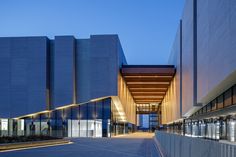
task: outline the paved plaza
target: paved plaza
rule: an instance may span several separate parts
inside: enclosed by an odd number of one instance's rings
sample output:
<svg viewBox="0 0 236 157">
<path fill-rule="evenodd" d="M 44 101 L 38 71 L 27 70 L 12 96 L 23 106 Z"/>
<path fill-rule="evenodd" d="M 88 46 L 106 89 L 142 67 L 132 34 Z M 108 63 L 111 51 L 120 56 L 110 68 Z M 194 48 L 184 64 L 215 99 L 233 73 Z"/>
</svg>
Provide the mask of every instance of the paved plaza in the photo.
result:
<svg viewBox="0 0 236 157">
<path fill-rule="evenodd" d="M 70 139 L 74 142 L 72 144 L 55 146 L 31 149 L 14 151 L 1 153 L 0 154 L 1 157 L 158 157 L 158 153 L 154 146 L 154 142 L 152 138 L 154 134 L 146 133 L 135 133 L 131 134 L 122 136 L 118 136 L 114 138 L 76 138 Z"/>
</svg>

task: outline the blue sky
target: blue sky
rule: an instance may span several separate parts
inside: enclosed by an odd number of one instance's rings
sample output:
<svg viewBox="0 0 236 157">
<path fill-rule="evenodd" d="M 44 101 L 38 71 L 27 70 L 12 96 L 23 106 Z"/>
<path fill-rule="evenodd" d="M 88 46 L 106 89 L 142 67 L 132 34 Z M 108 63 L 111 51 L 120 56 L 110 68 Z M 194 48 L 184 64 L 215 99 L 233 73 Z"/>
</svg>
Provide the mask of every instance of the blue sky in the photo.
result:
<svg viewBox="0 0 236 157">
<path fill-rule="evenodd" d="M 129 64 L 167 64 L 168 59 L 171 48 L 176 32 L 182 12 L 184 4 L 184 0 L 0 0 L 0 36 L 47 36 L 52 39 L 55 35 L 73 35 L 77 38 L 87 38 L 92 34 L 118 34 L 124 51 Z"/>
</svg>

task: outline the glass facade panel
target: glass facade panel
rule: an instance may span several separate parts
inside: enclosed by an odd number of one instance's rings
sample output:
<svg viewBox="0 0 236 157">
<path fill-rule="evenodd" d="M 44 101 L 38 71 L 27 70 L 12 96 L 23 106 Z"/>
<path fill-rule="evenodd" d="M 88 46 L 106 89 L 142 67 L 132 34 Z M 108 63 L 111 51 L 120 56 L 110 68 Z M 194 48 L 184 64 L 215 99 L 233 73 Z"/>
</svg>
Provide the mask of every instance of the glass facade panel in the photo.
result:
<svg viewBox="0 0 236 157">
<path fill-rule="evenodd" d="M 79 122 L 80 124 L 79 120 L 80 116 L 79 113 L 79 109 L 80 107 L 78 106 L 73 107 L 71 109 L 72 111 L 71 115 L 72 113 L 71 118 L 71 122 L 68 122 L 68 129 L 69 137 L 79 137 L 79 133 L 80 127 Z"/>
<path fill-rule="evenodd" d="M 192 128 L 192 135 L 195 136 L 199 136 L 199 131 L 198 122 L 194 122 Z"/>
<path fill-rule="evenodd" d="M 80 137 L 87 137 L 87 120 L 80 120 Z"/>
<path fill-rule="evenodd" d="M 56 136 L 59 137 L 64 137 L 65 133 L 64 135 L 64 129 L 65 123 L 64 119 L 63 115 L 64 117 L 63 112 L 64 114 L 63 110 L 62 108 L 62 110 L 58 110 L 54 111 L 56 112 Z"/>
<path fill-rule="evenodd" d="M 215 134 L 214 139 L 219 140 L 220 138 L 220 122 L 218 121 L 217 120 L 214 124 Z"/>
<path fill-rule="evenodd" d="M 234 85 L 233 90 L 233 104 L 236 104 L 236 85 Z"/>
<path fill-rule="evenodd" d="M 80 105 L 80 137 L 87 137 L 87 133 L 88 127 L 87 128 L 88 122 L 87 123 L 88 115 L 88 105 L 86 104 L 82 104 L 84 105 Z"/>
<path fill-rule="evenodd" d="M 207 112 L 210 112 L 211 110 L 211 103 L 207 104 Z"/>
<path fill-rule="evenodd" d="M 111 125 L 110 127 L 111 110 L 111 99 L 109 98 L 110 99 L 105 99 L 103 102 L 103 116 L 102 129 L 102 133 L 103 137 L 109 137 L 111 136 L 110 132 L 111 128 L 110 130 Z"/>
<path fill-rule="evenodd" d="M 102 119 L 103 117 L 103 101 L 100 101 L 96 102 L 96 119 Z"/>
<path fill-rule="evenodd" d="M 55 110 L 51 112 L 50 113 L 50 123 L 49 121 L 50 129 L 50 136 L 52 136 L 56 137 L 57 135 L 57 111 Z"/>
<path fill-rule="evenodd" d="M 95 114 L 95 133 L 94 137 L 102 137 L 102 127 L 103 111 L 103 101 L 98 101 L 97 103 L 96 101 L 95 109 L 96 107 Z"/>
<path fill-rule="evenodd" d="M 202 109 L 202 113 L 206 113 L 207 109 L 207 106 L 204 106 Z"/>
<path fill-rule="evenodd" d="M 232 119 L 231 118 L 228 122 L 227 127 L 228 125 L 227 130 L 227 139 L 232 142 L 235 142 L 236 141 L 235 137 L 236 139 L 235 134 L 236 136 L 236 121 Z"/>
<path fill-rule="evenodd" d="M 33 126 L 32 135 L 40 135 L 41 133 L 40 134 L 41 126 L 40 121 L 41 117 L 39 113 L 38 115 L 34 116 L 33 117 Z"/>
<path fill-rule="evenodd" d="M 3 136 L 8 136 L 8 123 L 9 125 L 8 119 L 0 119 L 0 135 Z"/>
<path fill-rule="evenodd" d="M 203 121 L 200 125 L 200 136 L 202 137 L 206 137 L 206 125 Z"/>
<path fill-rule="evenodd" d="M 72 124 L 71 125 L 72 121 L 71 122 L 72 116 L 71 118 L 72 114 L 72 107 L 69 107 L 62 110 L 63 129 L 63 137 L 71 137 L 71 130 L 72 132 L 71 128 Z"/>
<path fill-rule="evenodd" d="M 219 109 L 223 108 L 223 95 L 220 95 L 217 99 L 217 108 Z"/>
<path fill-rule="evenodd" d="M 97 119 L 95 122 L 95 136 L 93 137 L 102 137 L 102 120 Z"/>
<path fill-rule="evenodd" d="M 231 96 L 232 92 L 230 88 L 229 90 L 227 90 L 224 94 L 224 104 L 225 106 L 229 106 L 232 105 L 232 97 Z"/>
<path fill-rule="evenodd" d="M 50 124 L 49 126 L 50 122 L 50 113 L 45 113 L 41 114 L 41 135 L 50 135 Z"/>
<path fill-rule="evenodd" d="M 88 136 L 89 137 L 95 137 L 95 121 L 93 120 L 88 120 L 88 132 L 87 130 L 88 134 L 87 132 Z"/>
<path fill-rule="evenodd" d="M 210 139 L 213 138 L 214 131 L 213 126 L 214 125 L 211 121 L 211 123 L 208 123 L 207 126 L 207 133 L 206 137 Z"/>
<path fill-rule="evenodd" d="M 20 119 L 18 120 L 17 121 L 17 136 L 24 136 L 24 122 L 25 124 L 24 119 Z"/>
<path fill-rule="evenodd" d="M 227 139 L 226 134 L 226 122 L 227 121 L 220 119 L 220 139 L 224 140 Z"/>
<path fill-rule="evenodd" d="M 111 104 L 110 106 L 111 102 L 111 100 L 109 97 L 107 100 L 106 98 L 103 102 L 103 119 L 110 119 L 111 115 Z"/>
<path fill-rule="evenodd" d="M 96 115 L 95 109 L 96 107 L 95 106 L 95 102 L 91 102 L 93 103 L 89 103 L 87 104 L 88 110 L 88 114 L 87 115 L 88 117 L 87 118 L 92 120 L 95 119 Z"/>
<path fill-rule="evenodd" d="M 24 127 L 25 125 L 24 131 L 25 129 L 25 135 L 28 136 L 33 135 L 34 129 L 33 121 L 32 118 L 29 117 L 24 119 L 25 123 L 25 124 Z"/>
<path fill-rule="evenodd" d="M 217 105 L 216 100 L 215 98 L 211 103 L 212 105 L 212 109 L 213 111 L 217 109 Z"/>
</svg>

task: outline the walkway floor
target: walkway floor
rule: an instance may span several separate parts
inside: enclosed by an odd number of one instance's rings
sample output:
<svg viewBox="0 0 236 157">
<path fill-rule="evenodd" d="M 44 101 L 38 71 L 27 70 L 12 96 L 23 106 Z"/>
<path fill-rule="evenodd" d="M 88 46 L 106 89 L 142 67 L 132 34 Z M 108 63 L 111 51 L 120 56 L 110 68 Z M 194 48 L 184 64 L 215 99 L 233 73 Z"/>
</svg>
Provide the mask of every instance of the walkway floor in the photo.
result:
<svg viewBox="0 0 236 157">
<path fill-rule="evenodd" d="M 0 153 L 0 157 L 158 157 L 157 152 L 154 146 L 153 139 L 151 138 L 154 134 L 144 133 L 135 133 L 129 135 L 121 136 L 113 138 L 75 138 L 71 140 L 75 143 L 72 144 L 40 148 L 31 149 L 23 150 L 8 152 Z"/>
</svg>

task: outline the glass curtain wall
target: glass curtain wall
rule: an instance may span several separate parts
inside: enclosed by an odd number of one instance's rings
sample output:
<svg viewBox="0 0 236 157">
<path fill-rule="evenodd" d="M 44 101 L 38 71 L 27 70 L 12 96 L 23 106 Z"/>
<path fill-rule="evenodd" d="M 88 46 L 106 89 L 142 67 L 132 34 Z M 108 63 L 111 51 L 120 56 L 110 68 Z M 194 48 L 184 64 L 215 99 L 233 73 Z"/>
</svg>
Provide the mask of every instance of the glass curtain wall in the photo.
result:
<svg viewBox="0 0 236 157">
<path fill-rule="evenodd" d="M 28 116 L 20 119 L 0 119 L 0 136 L 10 136 L 15 135 L 19 136 L 46 135 L 56 137 L 109 137 L 134 131 L 134 125 L 123 121 L 121 116 L 117 110 L 111 98 L 107 98 L 95 102 L 91 102 L 83 104 L 70 106 L 42 113 L 36 114 L 32 114 L 32 116 Z"/>
<path fill-rule="evenodd" d="M 109 136 L 114 136 L 122 134 L 128 133 L 129 130 L 132 130 L 132 128 L 128 129 L 130 128 L 128 127 L 133 125 L 129 125 L 129 123 L 122 121 L 122 118 L 117 109 L 113 101 L 111 101 L 111 121 L 109 120 L 106 121 L 108 127 L 110 124 L 110 128 L 111 130 Z M 108 114 L 107 117 L 109 116 Z"/>
<path fill-rule="evenodd" d="M 24 135 L 28 136 L 33 135 L 48 135 L 58 137 L 111 137 L 111 130 L 110 126 L 111 122 L 111 98 L 107 98 L 99 101 L 86 103 L 84 104 L 67 107 L 60 109 L 54 110 L 47 113 L 43 113 L 17 120 L 16 125 L 17 135 Z M 1 126 L 1 136 L 8 135 L 9 129 L 9 119 L 1 119 L 0 128 Z"/>
</svg>

